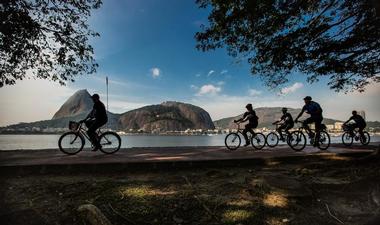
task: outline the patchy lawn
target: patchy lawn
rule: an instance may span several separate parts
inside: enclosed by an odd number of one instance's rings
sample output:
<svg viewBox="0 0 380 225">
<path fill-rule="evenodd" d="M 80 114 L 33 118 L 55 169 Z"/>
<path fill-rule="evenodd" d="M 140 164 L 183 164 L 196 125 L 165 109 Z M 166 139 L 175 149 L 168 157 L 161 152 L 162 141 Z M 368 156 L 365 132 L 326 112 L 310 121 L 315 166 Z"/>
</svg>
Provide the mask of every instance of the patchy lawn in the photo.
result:
<svg viewBox="0 0 380 225">
<path fill-rule="evenodd" d="M 98 207 L 113 224 L 264 224 L 273 225 L 292 224 L 307 225 L 318 224 L 364 224 L 375 215 L 380 203 L 380 160 L 357 163 L 348 158 L 341 157 L 321 158 L 317 159 L 305 157 L 297 162 L 285 163 L 270 160 L 266 166 L 240 166 L 224 168 L 190 169 L 182 170 L 146 172 L 141 171 L 110 174 L 46 175 L 33 175 L 12 177 L 6 176 L 1 177 L 0 223 L 16 225 L 31 224 L 87 224 L 78 215 L 77 209 L 80 205 L 90 203 Z"/>
</svg>

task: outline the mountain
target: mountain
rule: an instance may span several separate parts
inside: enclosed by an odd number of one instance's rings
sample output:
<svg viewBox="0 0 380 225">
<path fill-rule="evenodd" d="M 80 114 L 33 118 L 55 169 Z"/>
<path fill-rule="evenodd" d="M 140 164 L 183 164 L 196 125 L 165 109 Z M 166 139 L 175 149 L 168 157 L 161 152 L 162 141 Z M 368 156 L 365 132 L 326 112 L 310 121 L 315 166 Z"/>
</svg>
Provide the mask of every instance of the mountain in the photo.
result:
<svg viewBox="0 0 380 225">
<path fill-rule="evenodd" d="M 179 102 L 169 101 L 168 102 L 164 102 L 158 105 L 150 105 L 121 114 L 119 121 L 119 128 L 126 130 L 133 129 L 140 129 L 146 131 L 168 131 L 192 129 L 213 129 L 215 128 L 210 116 L 204 109 L 193 105 Z"/>
<path fill-rule="evenodd" d="M 65 117 L 69 117 L 76 116 L 82 114 L 88 113 L 92 109 L 93 103 L 91 96 L 86 89 L 84 89 L 76 92 L 66 101 L 54 115 L 52 119 L 57 119 Z"/>
<path fill-rule="evenodd" d="M 176 131 L 189 129 L 214 129 L 214 125 L 208 113 L 202 108 L 189 104 L 179 102 L 170 101 L 155 105 L 150 105 L 120 114 L 115 114 L 108 111 L 108 120 L 107 127 L 114 130 L 134 131 L 141 130 L 148 132 L 153 132 Z M 69 121 L 78 121 L 85 118 L 92 108 L 93 104 L 91 97 L 87 90 L 79 90 L 72 95 L 59 109 L 54 115 L 51 120 L 46 120 L 29 123 L 21 123 L 0 128 L 0 132 L 33 132 L 37 131 L 50 132 L 61 131 L 67 128 Z"/>
<path fill-rule="evenodd" d="M 282 115 L 282 110 L 281 112 L 282 107 L 261 107 L 259 108 L 255 108 L 256 113 L 259 118 L 259 126 L 257 127 L 263 127 L 272 128 L 274 127 L 273 122 L 278 120 Z M 237 119 L 242 117 L 242 114 L 237 116 L 233 117 L 224 118 L 219 120 L 214 121 L 215 126 L 218 128 L 224 129 L 231 128 L 235 128 L 236 126 L 233 120 Z M 288 108 L 288 112 L 295 118 L 301 110 L 302 109 L 298 109 Z M 327 118 L 324 118 L 323 122 L 326 124 L 332 124 L 338 121 L 338 120 L 331 119 Z M 304 115 L 301 119 L 301 120 L 307 117 L 307 115 Z"/>
</svg>

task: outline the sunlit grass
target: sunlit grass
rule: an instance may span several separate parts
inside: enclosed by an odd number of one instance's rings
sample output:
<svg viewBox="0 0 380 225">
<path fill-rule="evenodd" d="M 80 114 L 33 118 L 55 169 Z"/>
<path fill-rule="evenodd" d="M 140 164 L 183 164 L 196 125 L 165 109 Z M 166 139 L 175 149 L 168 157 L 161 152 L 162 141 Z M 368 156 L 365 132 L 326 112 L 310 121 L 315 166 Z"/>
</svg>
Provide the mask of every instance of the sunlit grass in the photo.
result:
<svg viewBox="0 0 380 225">
<path fill-rule="evenodd" d="M 246 210 L 227 210 L 223 215 L 223 220 L 228 223 L 234 222 L 238 222 L 247 220 L 249 217 L 253 216 L 253 213 Z"/>
<path fill-rule="evenodd" d="M 234 200 L 233 200 L 227 203 L 228 205 L 232 206 L 247 207 L 252 205 L 252 202 L 244 199 L 236 199 Z"/>
<path fill-rule="evenodd" d="M 169 195 L 177 193 L 174 191 L 166 191 L 150 187 L 151 186 L 144 185 L 140 185 L 142 186 L 125 187 L 121 187 L 119 191 L 121 196 L 124 197 L 129 197 L 142 198 L 150 196 L 165 195 Z"/>
<path fill-rule="evenodd" d="M 266 224 L 271 225 L 283 225 L 288 224 L 289 220 L 287 219 L 282 219 L 274 217 L 270 217 L 272 218 L 268 218 L 266 221 Z"/>
<path fill-rule="evenodd" d="M 272 192 L 270 193 L 265 195 L 263 199 L 264 206 L 265 205 L 272 207 L 280 207 L 282 208 L 287 206 L 288 204 L 288 200 L 284 194 L 277 192 Z"/>
</svg>

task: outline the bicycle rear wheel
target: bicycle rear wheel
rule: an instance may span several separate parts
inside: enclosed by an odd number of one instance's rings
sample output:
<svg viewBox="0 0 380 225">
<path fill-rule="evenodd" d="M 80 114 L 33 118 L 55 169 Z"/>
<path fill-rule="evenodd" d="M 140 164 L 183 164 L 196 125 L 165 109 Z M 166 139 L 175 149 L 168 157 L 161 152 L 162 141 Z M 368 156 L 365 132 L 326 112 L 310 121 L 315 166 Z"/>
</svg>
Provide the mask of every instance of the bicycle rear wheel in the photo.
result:
<svg viewBox="0 0 380 225">
<path fill-rule="evenodd" d="M 107 154 L 112 154 L 116 152 L 120 149 L 121 144 L 121 140 L 120 136 L 116 133 L 114 132 L 109 131 L 102 133 L 99 138 L 99 142 L 101 146 L 100 150 L 104 153 Z"/>
<path fill-rule="evenodd" d="M 235 150 L 240 147 L 241 143 L 241 139 L 239 135 L 237 134 L 239 133 L 232 133 L 228 134 L 225 138 L 225 146 L 230 150 Z"/>
<path fill-rule="evenodd" d="M 253 137 L 251 139 L 251 144 L 255 149 L 259 150 L 263 148 L 264 147 L 266 142 L 266 138 L 264 134 L 260 133 L 255 133 Z"/>
<path fill-rule="evenodd" d="M 364 141 L 362 137 L 360 137 L 360 141 L 362 144 L 363 145 L 368 145 L 370 142 L 370 136 L 368 132 L 366 131 L 362 132 L 364 133 L 365 140 Z"/>
<path fill-rule="evenodd" d="M 353 138 L 349 132 L 345 132 L 344 134 L 343 132 L 342 139 L 342 143 L 346 146 L 351 146 L 353 142 Z"/>
<path fill-rule="evenodd" d="M 288 138 L 288 143 L 291 148 L 296 151 L 300 151 L 304 149 L 306 145 L 307 141 L 306 136 L 302 133 L 304 132 L 298 131 L 295 131 L 291 132 Z"/>
<path fill-rule="evenodd" d="M 279 141 L 279 136 L 274 132 L 270 132 L 266 137 L 266 144 L 270 147 L 274 147 L 278 145 Z"/>
<path fill-rule="evenodd" d="M 324 131 L 321 131 L 320 134 L 319 143 L 318 148 L 322 150 L 326 150 L 330 145 L 330 137 L 328 133 Z"/>
<path fill-rule="evenodd" d="M 76 154 L 82 150 L 84 146 L 85 142 L 84 137 L 80 134 L 79 133 L 70 131 L 63 134 L 60 138 L 58 142 L 59 149 L 64 153 L 67 154 L 72 155 Z"/>
</svg>

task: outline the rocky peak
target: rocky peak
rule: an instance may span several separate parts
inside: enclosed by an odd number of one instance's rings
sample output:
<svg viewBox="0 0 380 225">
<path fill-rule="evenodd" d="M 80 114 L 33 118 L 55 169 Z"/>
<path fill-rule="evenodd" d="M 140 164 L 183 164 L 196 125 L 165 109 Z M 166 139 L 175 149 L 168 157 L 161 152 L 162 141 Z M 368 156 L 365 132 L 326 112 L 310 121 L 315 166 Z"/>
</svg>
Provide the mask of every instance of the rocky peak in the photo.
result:
<svg viewBox="0 0 380 225">
<path fill-rule="evenodd" d="M 76 116 L 77 115 L 89 112 L 92 108 L 93 106 L 93 102 L 89 93 L 86 89 L 81 89 L 83 90 L 79 90 L 72 95 L 60 108 L 54 115 L 52 119 L 56 119 L 66 117 Z"/>
</svg>

